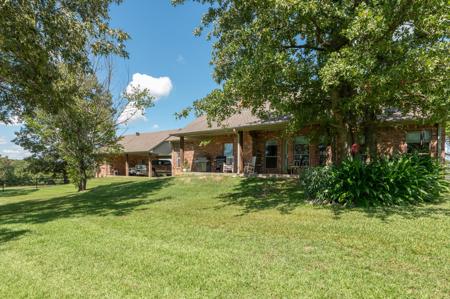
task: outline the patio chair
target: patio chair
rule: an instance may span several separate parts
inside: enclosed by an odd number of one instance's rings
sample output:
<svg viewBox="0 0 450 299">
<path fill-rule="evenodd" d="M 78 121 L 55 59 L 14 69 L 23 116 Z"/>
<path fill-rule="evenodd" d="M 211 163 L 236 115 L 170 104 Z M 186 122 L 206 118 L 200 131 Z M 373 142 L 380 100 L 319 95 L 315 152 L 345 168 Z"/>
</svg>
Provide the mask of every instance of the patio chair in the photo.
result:
<svg viewBox="0 0 450 299">
<path fill-rule="evenodd" d="M 251 160 L 251 162 L 247 163 L 244 167 L 244 174 L 253 174 L 255 173 L 256 163 L 256 156 L 253 156 Z"/>
<path fill-rule="evenodd" d="M 228 172 L 232 172 L 234 171 L 234 167 L 233 158 L 231 157 L 227 157 L 224 164 L 223 165 L 223 171 L 224 173 Z"/>
<path fill-rule="evenodd" d="M 225 164 L 226 158 L 225 156 L 217 156 L 215 160 L 214 159 L 215 168 L 215 172 L 222 172 L 223 170 L 223 165 Z"/>
</svg>

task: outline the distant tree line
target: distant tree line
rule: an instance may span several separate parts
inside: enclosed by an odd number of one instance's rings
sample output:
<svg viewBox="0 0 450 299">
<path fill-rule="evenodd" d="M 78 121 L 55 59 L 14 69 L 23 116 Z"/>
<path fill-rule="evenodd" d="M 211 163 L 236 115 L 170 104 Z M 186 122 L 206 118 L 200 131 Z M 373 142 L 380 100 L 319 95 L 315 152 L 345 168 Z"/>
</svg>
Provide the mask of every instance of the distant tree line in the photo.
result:
<svg viewBox="0 0 450 299">
<path fill-rule="evenodd" d="M 6 186 L 25 186 L 25 185 L 67 183 L 69 182 L 67 176 L 65 178 L 61 171 L 53 172 L 41 171 L 37 168 L 34 168 L 32 159 L 30 158 L 23 160 L 15 160 L 4 156 L 0 156 L 0 189 Z"/>
</svg>

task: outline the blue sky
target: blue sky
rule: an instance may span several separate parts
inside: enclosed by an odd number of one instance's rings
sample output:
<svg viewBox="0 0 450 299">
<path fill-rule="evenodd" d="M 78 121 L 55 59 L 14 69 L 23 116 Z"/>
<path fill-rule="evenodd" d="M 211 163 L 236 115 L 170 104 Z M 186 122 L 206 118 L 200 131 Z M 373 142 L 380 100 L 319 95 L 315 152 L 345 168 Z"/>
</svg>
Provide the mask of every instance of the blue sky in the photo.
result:
<svg viewBox="0 0 450 299">
<path fill-rule="evenodd" d="M 135 73 L 144 74 L 157 79 L 161 77 L 169 77 L 172 87 L 169 92 L 164 92 L 168 96 L 163 96 L 158 99 L 155 106 L 145 111 L 145 118 L 136 119 L 128 124 L 125 133 L 130 134 L 136 132 L 163 130 L 182 127 L 193 119 L 175 120 L 174 113 L 189 105 L 195 100 L 203 97 L 217 86 L 211 78 L 212 68 L 209 64 L 212 47 L 205 37 L 195 37 L 192 33 L 200 21 L 202 15 L 205 11 L 206 7 L 196 3 L 189 2 L 184 5 L 174 7 L 170 4 L 170 0 L 154 0 L 150 1 L 126 0 L 120 5 L 111 7 L 111 26 L 123 29 L 131 35 L 131 39 L 127 43 L 127 49 L 130 55 L 128 60 L 118 60 L 115 64 L 115 71 L 114 86 L 117 91 L 125 88 Z M 26 154 L 22 149 L 10 142 L 19 126 L 7 126 L 0 124 L 0 155 L 15 158 L 23 158 Z"/>
</svg>

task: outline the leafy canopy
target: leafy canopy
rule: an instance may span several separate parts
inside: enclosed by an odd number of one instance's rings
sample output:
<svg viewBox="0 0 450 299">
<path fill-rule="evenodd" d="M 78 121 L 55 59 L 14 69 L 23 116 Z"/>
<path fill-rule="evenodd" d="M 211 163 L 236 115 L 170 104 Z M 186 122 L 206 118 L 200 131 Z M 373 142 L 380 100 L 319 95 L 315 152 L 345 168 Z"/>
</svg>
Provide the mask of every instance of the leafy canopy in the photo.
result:
<svg viewBox="0 0 450 299">
<path fill-rule="evenodd" d="M 415 112 L 434 120 L 448 119 L 450 109 L 449 90 L 450 85 L 449 24 L 449 7 L 447 1 L 437 0 L 318 1 L 314 0 L 193 0 L 210 6 L 196 34 L 208 29 L 208 37 L 214 40 L 212 63 L 214 67 L 214 79 L 222 86 L 202 99 L 195 102 L 193 107 L 198 114 L 207 113 L 210 119 L 221 120 L 245 107 L 252 109 L 254 113 L 264 116 L 268 104 L 278 114 L 291 115 L 295 126 L 311 123 L 327 124 L 332 128 L 348 129 L 376 121 L 386 108 L 395 108 L 405 112 Z M 173 4 L 182 4 L 186 0 L 173 0 Z"/>
<path fill-rule="evenodd" d="M 7 122 L 14 116 L 20 116 L 26 113 L 33 112 L 35 108 L 40 108 L 50 112 L 56 112 L 59 108 L 73 104 L 70 98 L 60 96 L 70 94 L 74 91 L 74 86 L 55 87 L 55 83 L 63 76 L 60 72 L 59 64 L 65 64 L 74 72 L 90 72 L 90 59 L 92 55 L 116 54 L 125 57 L 129 54 L 125 51 L 124 43 L 128 38 L 127 34 L 121 30 L 109 28 L 108 6 L 112 3 L 120 4 L 121 0 L 86 0 L 82 1 L 64 0 L 29 0 L 25 1 L 13 0 L 0 0 L 0 121 Z"/>
</svg>

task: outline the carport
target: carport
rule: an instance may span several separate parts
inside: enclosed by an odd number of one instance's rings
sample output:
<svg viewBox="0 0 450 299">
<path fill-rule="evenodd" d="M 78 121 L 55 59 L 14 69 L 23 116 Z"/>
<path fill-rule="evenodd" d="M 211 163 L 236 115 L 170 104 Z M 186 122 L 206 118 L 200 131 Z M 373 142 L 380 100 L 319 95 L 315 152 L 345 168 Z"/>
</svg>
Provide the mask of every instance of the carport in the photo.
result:
<svg viewBox="0 0 450 299">
<path fill-rule="evenodd" d="M 146 170 L 146 176 L 151 177 L 157 174 L 152 171 L 147 171 L 153 169 L 151 161 L 163 159 L 171 159 L 171 153 L 172 149 L 169 141 L 170 135 L 177 132 L 177 130 L 169 130 L 165 131 L 142 133 L 136 132 L 138 133 L 123 136 L 119 143 L 123 149 L 120 154 L 108 156 L 98 170 L 96 175 L 97 177 L 116 176 L 130 176 L 130 170 L 138 165 L 142 168 L 145 168 L 140 165 L 145 165 Z"/>
</svg>

